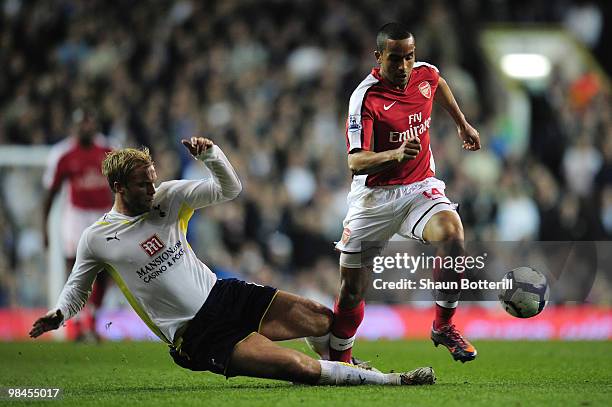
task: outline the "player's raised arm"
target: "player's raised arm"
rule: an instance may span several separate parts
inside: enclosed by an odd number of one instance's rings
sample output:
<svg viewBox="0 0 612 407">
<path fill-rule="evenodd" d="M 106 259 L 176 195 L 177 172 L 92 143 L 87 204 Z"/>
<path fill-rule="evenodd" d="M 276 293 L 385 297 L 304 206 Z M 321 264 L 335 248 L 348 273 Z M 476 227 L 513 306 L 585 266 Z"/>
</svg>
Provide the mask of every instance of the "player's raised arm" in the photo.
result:
<svg viewBox="0 0 612 407">
<path fill-rule="evenodd" d="M 193 207 L 196 208 L 215 203 L 231 200 L 237 197 L 242 190 L 242 185 L 234 169 L 221 149 L 213 143 L 210 139 L 201 137 L 193 137 L 189 140 L 183 139 L 182 143 L 194 157 L 202 161 L 210 170 L 213 176 L 210 183 L 201 183 L 188 194 L 188 200 L 192 201 Z"/>
<path fill-rule="evenodd" d="M 57 329 L 65 321 L 77 314 L 85 305 L 91 293 L 91 289 L 96 276 L 102 267 L 91 255 L 87 243 L 87 233 L 84 233 L 79 242 L 76 261 L 73 269 L 62 291 L 55 307 L 46 314 L 35 321 L 30 332 L 30 337 L 35 338 L 48 331 Z"/>
<path fill-rule="evenodd" d="M 463 143 L 463 148 L 467 150 L 474 151 L 479 150 L 481 146 L 480 139 L 478 131 L 469 124 L 457 103 L 447 82 L 440 75 L 438 82 L 438 87 L 433 100 L 438 103 L 451 115 L 457 126 L 458 134 Z"/>
</svg>

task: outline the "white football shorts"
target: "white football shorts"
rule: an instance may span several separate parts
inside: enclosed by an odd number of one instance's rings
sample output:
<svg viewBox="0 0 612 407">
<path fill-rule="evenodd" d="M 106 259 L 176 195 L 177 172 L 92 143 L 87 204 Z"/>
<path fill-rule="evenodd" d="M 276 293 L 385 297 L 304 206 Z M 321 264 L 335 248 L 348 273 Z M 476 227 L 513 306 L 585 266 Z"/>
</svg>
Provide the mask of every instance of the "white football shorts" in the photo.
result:
<svg viewBox="0 0 612 407">
<path fill-rule="evenodd" d="M 75 258 L 79 240 L 84 230 L 97 221 L 108 211 L 104 210 L 94 210 L 77 208 L 68 203 L 66 203 L 62 211 L 61 231 L 62 239 L 62 249 L 63 253 L 66 258 Z"/>
<path fill-rule="evenodd" d="M 343 231 L 341 240 L 335 246 L 337 250 L 347 253 L 361 253 L 361 242 L 381 242 L 381 248 L 385 246 L 389 239 L 396 233 L 404 237 L 424 241 L 422 234 L 425 226 L 432 216 L 442 211 L 456 211 L 458 205 L 450 201 L 444 194 L 445 186 L 444 182 L 434 177 L 428 178 L 422 181 L 406 185 L 397 185 L 371 188 L 364 185 L 364 180 L 356 176 L 353 180 L 350 193 L 347 198 L 349 208 L 343 223 Z"/>
</svg>

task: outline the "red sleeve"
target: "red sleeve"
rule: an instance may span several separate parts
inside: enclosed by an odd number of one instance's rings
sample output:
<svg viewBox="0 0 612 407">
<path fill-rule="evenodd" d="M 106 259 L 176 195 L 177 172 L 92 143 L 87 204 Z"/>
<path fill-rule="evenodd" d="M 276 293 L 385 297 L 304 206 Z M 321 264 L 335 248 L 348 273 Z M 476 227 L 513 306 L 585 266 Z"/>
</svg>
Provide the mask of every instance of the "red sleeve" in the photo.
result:
<svg viewBox="0 0 612 407">
<path fill-rule="evenodd" d="M 362 120 L 362 150 L 371 151 L 373 150 L 373 120 L 371 116 L 363 117 Z"/>
<path fill-rule="evenodd" d="M 56 189 L 60 188 L 62 183 L 67 176 L 67 170 L 66 157 L 65 155 L 57 162 L 50 187 L 50 189 Z"/>
</svg>

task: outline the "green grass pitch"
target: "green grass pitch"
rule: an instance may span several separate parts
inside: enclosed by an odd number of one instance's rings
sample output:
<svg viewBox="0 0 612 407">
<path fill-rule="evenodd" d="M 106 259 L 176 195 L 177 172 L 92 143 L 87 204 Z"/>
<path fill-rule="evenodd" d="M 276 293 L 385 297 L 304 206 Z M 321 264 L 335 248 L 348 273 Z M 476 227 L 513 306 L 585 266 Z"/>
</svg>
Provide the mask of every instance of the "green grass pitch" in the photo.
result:
<svg viewBox="0 0 612 407">
<path fill-rule="evenodd" d="M 60 387 L 65 392 L 61 401 L 40 401 L 35 404 L 84 406 L 93 405 L 216 406 L 367 406 L 493 406 L 570 405 L 583 406 L 612 405 L 612 342 L 525 342 L 473 341 L 480 351 L 476 361 L 464 364 L 453 361 L 445 349 L 434 348 L 430 341 L 359 341 L 355 351 L 358 356 L 371 361 L 382 370 L 406 370 L 419 366 L 432 365 L 438 374 L 438 382 L 435 386 L 412 387 L 321 387 L 297 386 L 282 382 L 245 378 L 226 379 L 210 373 L 197 373 L 175 367 L 162 343 L 112 342 L 96 345 L 29 341 L 22 343 L 0 343 L 0 387 Z M 286 344 L 306 352 L 304 342 L 293 341 Z M 5 398 L 0 405 L 26 405 L 21 401 L 12 403 Z"/>
</svg>

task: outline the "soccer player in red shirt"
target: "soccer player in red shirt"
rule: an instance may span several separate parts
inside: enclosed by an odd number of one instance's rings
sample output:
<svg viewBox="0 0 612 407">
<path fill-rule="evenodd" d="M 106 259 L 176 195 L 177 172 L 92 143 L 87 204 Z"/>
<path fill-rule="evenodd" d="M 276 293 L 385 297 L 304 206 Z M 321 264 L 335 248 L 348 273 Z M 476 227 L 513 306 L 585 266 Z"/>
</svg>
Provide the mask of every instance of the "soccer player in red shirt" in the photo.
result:
<svg viewBox="0 0 612 407">
<path fill-rule="evenodd" d="M 395 234 L 425 242 L 441 242 L 446 251 L 445 255 L 459 255 L 463 253 L 463 227 L 455 205 L 444 194 L 445 184 L 434 177 L 435 165 L 430 145 L 429 131 L 433 101 L 439 103 L 454 119 L 464 149 L 474 151 L 480 148 L 479 134 L 466 120 L 455 100 L 447 83 L 440 75 L 436 67 L 424 62 L 415 62 L 415 38 L 402 23 L 388 23 L 378 31 L 375 55 L 378 65 L 356 88 L 350 99 L 347 129 L 348 164 L 353 175 L 348 212 L 343 224 L 345 230 L 335 248 L 340 251 L 341 288 L 335 307 L 335 317 L 329 340 L 330 359 L 351 362 L 351 351 L 355 335 L 364 315 L 364 296 L 369 285 L 372 259 L 382 248 L 376 248 L 372 254 L 362 251 L 361 242 L 377 241 L 384 245 Z M 460 296 L 458 291 L 438 292 L 436 294 L 436 309 L 431 336 L 436 346 L 441 343 L 448 348 L 456 360 L 469 361 L 476 357 L 476 349 L 460 334 L 451 321 Z M 325 338 L 313 338 L 311 344 L 315 350 L 324 348 Z M 443 273 L 455 273 L 455 270 L 434 270 L 434 278 L 444 278 Z"/>
<path fill-rule="evenodd" d="M 85 107 L 76 110 L 73 114 L 73 134 L 54 146 L 51 151 L 43 179 L 43 183 L 47 191 L 43 206 L 43 237 L 46 248 L 49 241 L 47 227 L 48 216 L 53 202 L 65 181 L 68 185 L 68 199 L 62 210 L 62 247 L 68 273 L 72 270 L 75 262 L 77 245 L 82 232 L 112 207 L 113 198 L 108 189 L 107 181 L 101 171 L 101 165 L 107 153 L 111 151 L 104 137 L 97 132 L 97 122 L 95 113 L 91 108 Z M 84 325 L 80 320 L 75 323 L 77 339 L 86 339 L 89 335 L 99 340 L 95 330 L 95 312 L 101 305 L 106 287 L 106 273 L 99 273 L 90 300 L 90 316 Z"/>
</svg>

